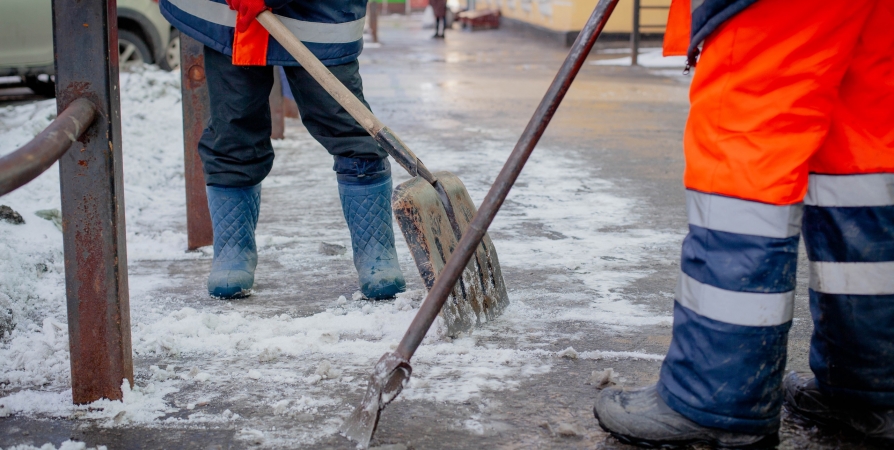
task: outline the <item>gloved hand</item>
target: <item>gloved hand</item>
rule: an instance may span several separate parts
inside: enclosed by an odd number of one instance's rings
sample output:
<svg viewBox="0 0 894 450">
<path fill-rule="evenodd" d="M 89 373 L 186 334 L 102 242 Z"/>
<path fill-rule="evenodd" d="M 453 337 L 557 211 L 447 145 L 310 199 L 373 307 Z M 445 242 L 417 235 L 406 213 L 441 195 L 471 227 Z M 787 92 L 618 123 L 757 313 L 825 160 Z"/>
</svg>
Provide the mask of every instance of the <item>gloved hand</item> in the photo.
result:
<svg viewBox="0 0 894 450">
<path fill-rule="evenodd" d="M 265 10 L 269 9 L 263 0 L 226 0 L 227 3 L 231 10 L 237 11 L 237 19 L 236 28 L 237 32 L 245 32 L 258 15 Z"/>
</svg>

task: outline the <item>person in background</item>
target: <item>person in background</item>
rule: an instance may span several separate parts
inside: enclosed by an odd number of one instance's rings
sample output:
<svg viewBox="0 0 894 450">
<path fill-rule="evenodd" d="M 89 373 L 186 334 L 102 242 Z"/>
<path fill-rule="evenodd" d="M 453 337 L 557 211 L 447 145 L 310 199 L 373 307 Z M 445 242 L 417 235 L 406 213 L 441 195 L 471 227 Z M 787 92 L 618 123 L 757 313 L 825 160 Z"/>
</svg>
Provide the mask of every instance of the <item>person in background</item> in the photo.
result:
<svg viewBox="0 0 894 450">
<path fill-rule="evenodd" d="M 372 299 L 392 297 L 406 288 L 395 250 L 391 205 L 392 177 L 387 155 L 374 140 L 286 51 L 255 18 L 263 11 L 270 10 L 365 104 L 357 57 L 362 50 L 366 0 L 293 1 L 288 0 L 169 0 L 160 0 L 161 13 L 182 33 L 203 43 L 205 72 L 210 101 L 210 122 L 199 143 L 214 234 L 214 258 L 207 289 L 212 296 L 226 299 L 250 296 L 257 262 L 255 232 L 261 201 L 261 183 L 273 166 L 274 153 L 271 143 L 271 118 L 268 98 L 274 82 L 272 66 L 282 66 L 307 131 L 334 157 L 334 165 L 343 212 L 351 234 L 354 262 L 359 276 L 361 293 Z M 296 190 L 295 196 L 306 195 Z"/>
<path fill-rule="evenodd" d="M 435 33 L 433 38 L 445 38 L 447 8 L 447 0 L 428 0 L 433 10 L 435 18 Z"/>
<path fill-rule="evenodd" d="M 665 54 L 688 54 L 691 66 L 700 53 L 690 92 L 691 107 L 684 135 L 685 175 L 689 233 L 682 245 L 681 272 L 676 290 L 672 341 L 655 385 L 637 389 L 608 388 L 599 393 L 593 410 L 601 426 L 623 442 L 665 448 L 701 442 L 720 447 L 766 447 L 777 443 L 782 406 L 819 426 L 845 429 L 894 447 L 894 51 L 894 1 L 862 0 L 817 3 L 810 0 L 673 0 L 665 42 Z M 809 302 L 814 328 L 810 349 L 811 375 L 783 374 L 792 318 L 799 240 L 803 234 L 809 265 Z"/>
</svg>

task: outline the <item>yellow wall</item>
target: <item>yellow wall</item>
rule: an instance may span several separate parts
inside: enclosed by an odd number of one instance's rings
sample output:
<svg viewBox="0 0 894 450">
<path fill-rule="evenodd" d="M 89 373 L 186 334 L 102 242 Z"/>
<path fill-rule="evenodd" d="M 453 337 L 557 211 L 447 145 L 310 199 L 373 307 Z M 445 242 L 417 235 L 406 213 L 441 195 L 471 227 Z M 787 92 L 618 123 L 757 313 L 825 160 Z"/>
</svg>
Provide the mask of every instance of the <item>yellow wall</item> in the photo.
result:
<svg viewBox="0 0 894 450">
<path fill-rule="evenodd" d="M 476 9 L 485 9 L 489 8 L 500 9 L 503 16 L 518 20 L 555 31 L 580 31 L 595 7 L 597 0 L 475 0 Z M 633 0 L 620 0 L 604 30 L 605 32 L 628 33 L 632 30 Z M 667 9 L 659 10 L 642 10 L 640 23 L 644 25 L 651 24 L 665 24 L 667 17 Z M 641 0 L 641 6 L 670 6 L 670 0 Z M 663 32 L 660 28 L 644 28 L 641 32 Z"/>
</svg>

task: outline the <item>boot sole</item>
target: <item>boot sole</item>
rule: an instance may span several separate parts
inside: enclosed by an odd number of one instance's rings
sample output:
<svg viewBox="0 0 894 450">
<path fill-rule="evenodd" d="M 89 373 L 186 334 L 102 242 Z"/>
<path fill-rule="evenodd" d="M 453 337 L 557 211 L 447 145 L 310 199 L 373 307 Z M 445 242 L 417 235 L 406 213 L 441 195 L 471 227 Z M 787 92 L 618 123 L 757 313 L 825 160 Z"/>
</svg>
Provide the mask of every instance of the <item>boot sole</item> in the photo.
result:
<svg viewBox="0 0 894 450">
<path fill-rule="evenodd" d="M 647 448 L 676 449 L 690 446 L 694 444 L 705 444 L 715 448 L 734 449 L 764 449 L 776 447 L 779 443 L 779 439 L 778 434 L 767 435 L 762 439 L 756 442 L 745 445 L 729 444 L 719 440 L 710 438 L 696 438 L 671 442 L 663 441 L 657 441 L 639 438 L 618 433 L 604 426 L 600 420 L 595 406 L 593 412 L 601 429 L 610 434 L 616 439 L 625 444 L 630 445 Z"/>
<path fill-rule="evenodd" d="M 252 293 L 252 289 L 246 289 L 233 294 L 225 295 L 221 295 L 209 292 L 209 296 L 215 299 L 222 300 L 232 300 L 245 298 L 250 297 Z"/>
</svg>

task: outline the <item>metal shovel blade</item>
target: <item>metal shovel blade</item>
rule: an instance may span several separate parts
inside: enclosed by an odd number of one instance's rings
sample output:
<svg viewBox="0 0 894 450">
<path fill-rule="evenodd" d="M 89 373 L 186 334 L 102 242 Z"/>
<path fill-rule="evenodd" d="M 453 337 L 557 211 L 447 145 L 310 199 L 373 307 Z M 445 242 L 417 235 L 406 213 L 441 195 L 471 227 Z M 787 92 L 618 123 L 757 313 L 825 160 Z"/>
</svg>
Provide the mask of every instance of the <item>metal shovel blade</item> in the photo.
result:
<svg viewBox="0 0 894 450">
<path fill-rule="evenodd" d="M 438 181 L 438 190 L 419 176 L 396 186 L 392 198 L 393 210 L 427 289 L 431 288 L 475 214 L 476 209 L 463 183 L 453 174 L 447 171 L 434 173 Z M 494 319 L 505 309 L 509 302 L 495 247 L 486 233 L 474 255 L 468 263 L 440 313 L 446 324 L 448 335 L 453 336 L 470 331 L 475 327 Z M 453 210 L 449 214 L 444 205 Z"/>
<path fill-rule="evenodd" d="M 361 448 L 367 448 L 377 426 L 381 412 L 385 406 L 397 397 L 409 380 L 412 370 L 409 361 L 394 352 L 386 354 L 378 361 L 370 378 L 367 389 L 361 402 L 351 415 L 339 429 L 349 439 L 356 441 Z"/>
</svg>

